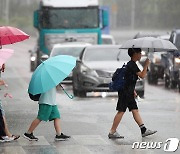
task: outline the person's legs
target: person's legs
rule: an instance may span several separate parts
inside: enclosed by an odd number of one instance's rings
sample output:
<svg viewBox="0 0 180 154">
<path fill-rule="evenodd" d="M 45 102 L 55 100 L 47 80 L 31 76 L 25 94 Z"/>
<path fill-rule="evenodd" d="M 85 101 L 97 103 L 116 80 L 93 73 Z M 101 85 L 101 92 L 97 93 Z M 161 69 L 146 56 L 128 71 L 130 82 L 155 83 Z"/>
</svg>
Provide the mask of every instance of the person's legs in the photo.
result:
<svg viewBox="0 0 180 154">
<path fill-rule="evenodd" d="M 124 112 L 120 112 L 118 111 L 114 118 L 114 120 L 110 131 L 108 135 L 109 139 L 113 139 L 124 138 L 123 136 L 120 136 L 116 130 L 121 120 L 123 115 L 124 115 Z"/>
<path fill-rule="evenodd" d="M 6 136 L 5 130 L 5 126 L 2 113 L 1 108 L 0 111 L 0 136 Z"/>
<path fill-rule="evenodd" d="M 139 113 L 139 110 L 137 109 L 133 109 L 132 112 L 134 119 L 139 126 L 141 130 L 142 137 L 144 137 L 150 135 L 151 135 L 157 132 L 158 131 L 154 131 L 147 129 L 143 123 L 142 119 Z"/>
<path fill-rule="evenodd" d="M 139 113 L 139 110 L 137 109 L 133 109 L 135 110 L 132 110 L 133 117 L 136 122 L 139 126 L 143 124 L 142 118 L 141 117 Z"/>
<path fill-rule="evenodd" d="M 52 111 L 50 117 L 49 118 L 50 122 L 52 120 L 54 120 L 54 126 L 56 133 L 55 140 L 58 141 L 65 140 L 69 138 L 70 138 L 70 136 L 64 135 L 61 130 L 60 117 L 60 115 L 57 105 L 56 105 L 52 107 Z"/>
<path fill-rule="evenodd" d="M 33 140 L 37 141 L 39 139 L 33 135 L 33 132 L 40 123 L 42 121 L 47 121 L 49 120 L 49 116 L 50 116 L 52 110 L 52 106 L 51 105 L 43 104 L 39 104 L 39 109 L 37 118 L 32 122 L 27 132 L 28 133 L 24 133 L 24 137 L 29 140 L 31 141 Z"/>
<path fill-rule="evenodd" d="M 23 137 L 29 140 L 30 141 L 34 141 L 32 140 L 37 141 L 38 141 L 38 138 L 33 135 L 33 132 L 37 126 L 38 126 L 41 121 L 41 119 L 40 121 L 37 117 L 31 124 L 29 128 L 27 133 L 24 133 Z"/>
<path fill-rule="evenodd" d="M 110 131 L 111 134 L 115 133 L 118 126 L 124 114 L 124 112 L 120 112 L 118 111 L 114 118 L 114 119 L 111 130 Z"/>
<path fill-rule="evenodd" d="M 55 118 L 57 119 L 54 119 L 54 127 L 56 131 L 55 141 L 56 140 L 57 141 L 62 141 L 67 139 L 71 137 L 70 136 L 64 135 L 61 131 L 60 123 L 60 119 L 59 118 Z"/>
<path fill-rule="evenodd" d="M 3 136 L 6 136 L 6 140 L 9 141 L 16 140 L 20 138 L 20 135 L 12 135 L 9 130 L 8 127 L 5 116 L 2 116 L 2 118 L 4 125 L 4 129 L 5 135 Z"/>
<path fill-rule="evenodd" d="M 56 131 L 57 136 L 58 135 L 61 135 L 61 130 L 60 123 L 60 119 L 56 118 L 55 120 L 54 118 L 54 127 Z"/>
<path fill-rule="evenodd" d="M 30 133 L 28 134 L 32 133 L 39 124 L 41 121 L 41 119 L 40 121 L 37 117 L 31 124 L 29 128 L 27 133 Z"/>
<path fill-rule="evenodd" d="M 5 130 L 6 136 L 11 137 L 12 137 L 12 135 L 9 130 L 7 124 L 5 116 L 3 116 L 4 123 L 5 127 Z"/>
</svg>

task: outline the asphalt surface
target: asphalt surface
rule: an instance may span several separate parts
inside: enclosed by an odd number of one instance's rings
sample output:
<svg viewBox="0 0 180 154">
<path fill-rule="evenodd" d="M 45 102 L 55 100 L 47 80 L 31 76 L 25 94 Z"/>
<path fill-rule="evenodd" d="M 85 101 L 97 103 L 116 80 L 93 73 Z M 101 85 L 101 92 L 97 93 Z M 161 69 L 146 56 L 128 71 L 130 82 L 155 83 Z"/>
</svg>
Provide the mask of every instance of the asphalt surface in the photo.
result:
<svg viewBox="0 0 180 154">
<path fill-rule="evenodd" d="M 6 71 L 2 74 L 2 78 L 6 81 L 9 89 L 1 88 L 0 92 L 6 114 L 9 129 L 14 134 L 20 134 L 21 138 L 19 140 L 7 143 L 0 143 L 0 154 L 92 154 L 96 153 L 99 154 L 114 154 L 118 153 L 127 154 L 135 153 L 140 154 L 160 154 L 167 153 L 163 149 L 168 138 L 176 138 L 180 140 L 180 94 L 175 90 L 166 90 L 161 80 L 157 86 L 151 86 L 146 83 L 145 92 L 145 99 L 139 101 L 138 105 L 139 107 L 140 113 L 146 126 L 150 129 L 159 131 L 154 135 L 143 138 L 141 137 L 140 130 L 134 120 L 131 113 L 127 112 L 124 116 L 121 123 L 118 128 L 118 132 L 125 137 L 124 139 L 114 140 L 110 140 L 107 136 L 113 120 L 114 116 L 116 113 L 115 109 L 117 100 L 117 93 L 108 93 L 106 97 L 101 97 L 102 93 L 89 93 L 87 98 L 79 99 L 81 98 L 75 98 L 71 101 L 62 91 L 58 91 L 57 98 L 58 105 L 61 115 L 61 125 L 64 133 L 72 137 L 66 141 L 54 141 L 55 133 L 53 126 L 53 122 L 42 122 L 33 133 L 40 138 L 38 142 L 32 142 L 28 141 L 22 137 L 23 132 L 26 132 L 31 122 L 37 116 L 38 106 L 37 102 L 34 102 L 29 99 L 27 92 L 28 84 L 30 80 L 32 73 L 29 72 L 29 56 L 28 49 L 32 49 L 35 43 L 35 39 L 33 38 L 23 42 L 8 46 L 3 46 L 3 48 L 12 48 L 16 51 L 13 56 L 6 64 Z M 134 142 L 143 143 L 141 142 L 151 143 L 162 142 L 160 149 L 152 148 L 141 149 L 137 148 L 133 149 L 132 146 Z M 8 92 L 14 95 L 12 99 L 3 97 L 4 92 Z M 64 85 L 69 93 L 72 93 L 71 86 Z M 175 153 L 180 153 L 180 148 L 177 149 Z M 129 34 L 126 36 L 130 36 L 133 34 Z M 125 35 L 121 33 L 118 35 Z"/>
</svg>

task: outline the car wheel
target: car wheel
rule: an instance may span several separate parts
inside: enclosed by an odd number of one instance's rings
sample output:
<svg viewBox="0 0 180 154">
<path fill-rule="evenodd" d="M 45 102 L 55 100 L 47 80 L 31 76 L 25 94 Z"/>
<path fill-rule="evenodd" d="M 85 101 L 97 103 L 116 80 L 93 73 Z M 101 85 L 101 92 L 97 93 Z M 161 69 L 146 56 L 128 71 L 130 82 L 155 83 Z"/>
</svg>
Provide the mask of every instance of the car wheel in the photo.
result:
<svg viewBox="0 0 180 154">
<path fill-rule="evenodd" d="M 76 81 L 76 85 L 80 85 L 79 84 L 78 79 L 77 81 L 73 75 L 73 92 L 74 96 L 82 97 L 86 97 L 86 92 L 78 89 L 78 86 L 76 88 L 75 83 Z"/>
<path fill-rule="evenodd" d="M 165 76 L 165 88 L 169 88 L 170 82 L 169 78 L 166 74 Z"/>
<path fill-rule="evenodd" d="M 155 85 L 159 84 L 158 83 L 158 79 L 155 75 L 153 78 L 152 76 L 152 83 Z"/>
<path fill-rule="evenodd" d="M 75 85 L 75 81 L 76 82 L 78 81 L 75 79 L 75 75 L 73 75 L 72 82 L 72 87 L 73 93 L 75 97 L 78 96 L 78 90 Z M 79 83 L 77 83 L 77 84 L 78 84 Z"/>
<path fill-rule="evenodd" d="M 148 78 L 148 83 L 151 84 L 153 84 L 153 79 L 151 73 L 148 73 L 147 80 Z"/>
<path fill-rule="evenodd" d="M 78 92 L 73 86 L 73 93 L 75 97 L 78 96 Z"/>
<path fill-rule="evenodd" d="M 81 97 L 86 97 L 86 92 L 84 91 L 78 91 L 78 96 Z"/>
<path fill-rule="evenodd" d="M 177 87 L 177 83 L 174 81 L 170 80 L 170 87 L 171 89 L 175 89 Z"/>
</svg>

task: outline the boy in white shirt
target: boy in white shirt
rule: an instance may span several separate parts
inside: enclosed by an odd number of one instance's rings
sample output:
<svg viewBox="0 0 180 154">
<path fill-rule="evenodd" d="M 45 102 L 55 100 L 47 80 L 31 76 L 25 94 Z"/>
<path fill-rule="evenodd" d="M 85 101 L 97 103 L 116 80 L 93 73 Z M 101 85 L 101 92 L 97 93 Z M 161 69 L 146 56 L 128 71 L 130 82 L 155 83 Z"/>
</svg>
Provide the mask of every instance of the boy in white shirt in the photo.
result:
<svg viewBox="0 0 180 154">
<path fill-rule="evenodd" d="M 38 141 L 38 138 L 33 135 L 33 132 L 37 126 L 38 126 L 41 121 L 50 121 L 54 120 L 54 125 L 56 132 L 55 140 L 64 140 L 70 138 L 70 136 L 65 135 L 61 132 L 60 121 L 60 115 L 56 102 L 56 87 L 44 93 L 42 93 L 39 99 L 39 109 L 37 118 L 31 123 L 31 125 L 26 133 L 24 133 L 24 138 L 29 139 L 27 140 L 34 141 L 32 140 Z"/>
</svg>

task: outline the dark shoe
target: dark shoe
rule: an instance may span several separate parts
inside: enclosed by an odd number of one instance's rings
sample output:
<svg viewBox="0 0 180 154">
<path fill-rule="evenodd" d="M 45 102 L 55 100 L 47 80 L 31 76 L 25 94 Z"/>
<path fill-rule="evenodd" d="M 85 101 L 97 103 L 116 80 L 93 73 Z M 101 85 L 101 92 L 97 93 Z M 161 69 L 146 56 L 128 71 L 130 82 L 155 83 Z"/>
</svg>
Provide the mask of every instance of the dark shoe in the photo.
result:
<svg viewBox="0 0 180 154">
<path fill-rule="evenodd" d="M 38 141 L 38 138 L 33 135 L 33 133 L 29 134 L 28 133 L 24 133 L 23 137 L 29 140 L 30 141 Z"/>
<path fill-rule="evenodd" d="M 124 136 L 120 136 L 118 132 L 116 132 L 112 134 L 110 132 L 108 135 L 109 139 L 117 139 L 124 138 Z"/>
<path fill-rule="evenodd" d="M 20 135 L 12 135 L 13 140 L 18 140 L 20 137 Z"/>
<path fill-rule="evenodd" d="M 56 135 L 55 138 L 56 141 L 63 141 L 71 137 L 66 135 L 65 136 L 62 132 L 61 135 Z"/>
<path fill-rule="evenodd" d="M 157 131 L 153 131 L 148 129 L 142 134 L 142 137 L 144 137 L 155 134 Z"/>
</svg>

